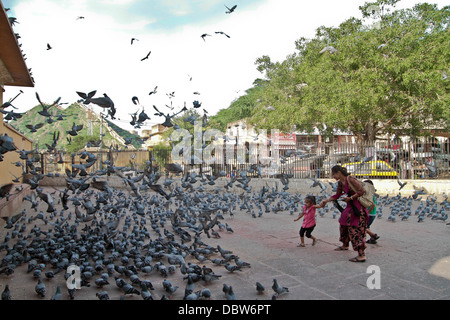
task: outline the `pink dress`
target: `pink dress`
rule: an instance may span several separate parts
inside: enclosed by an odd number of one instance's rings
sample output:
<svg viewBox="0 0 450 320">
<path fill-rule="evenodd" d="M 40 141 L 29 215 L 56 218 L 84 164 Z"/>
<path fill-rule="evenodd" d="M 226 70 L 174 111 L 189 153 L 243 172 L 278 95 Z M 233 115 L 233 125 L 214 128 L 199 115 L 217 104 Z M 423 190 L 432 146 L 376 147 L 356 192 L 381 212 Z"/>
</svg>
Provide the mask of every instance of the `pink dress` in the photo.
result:
<svg viewBox="0 0 450 320">
<path fill-rule="evenodd" d="M 316 225 L 315 214 L 316 216 L 316 208 L 312 206 L 308 209 L 307 210 L 306 206 L 303 206 L 303 210 L 305 213 L 303 217 L 303 221 L 302 228 L 308 228 L 312 227 Z"/>
</svg>

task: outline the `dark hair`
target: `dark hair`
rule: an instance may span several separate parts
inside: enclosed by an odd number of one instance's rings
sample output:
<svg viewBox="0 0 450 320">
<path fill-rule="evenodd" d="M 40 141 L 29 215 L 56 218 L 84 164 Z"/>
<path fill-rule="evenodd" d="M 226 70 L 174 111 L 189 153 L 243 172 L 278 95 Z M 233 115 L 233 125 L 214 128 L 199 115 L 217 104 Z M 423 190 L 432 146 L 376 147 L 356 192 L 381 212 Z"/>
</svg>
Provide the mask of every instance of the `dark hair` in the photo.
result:
<svg viewBox="0 0 450 320">
<path fill-rule="evenodd" d="M 305 197 L 305 201 L 308 200 L 314 205 L 316 205 L 316 201 L 315 196 L 309 195 Z"/>
<path fill-rule="evenodd" d="M 339 165 L 336 165 L 331 168 L 331 172 L 334 173 L 340 172 L 345 176 L 351 175 L 347 172 L 347 169 L 346 168 Z"/>
</svg>

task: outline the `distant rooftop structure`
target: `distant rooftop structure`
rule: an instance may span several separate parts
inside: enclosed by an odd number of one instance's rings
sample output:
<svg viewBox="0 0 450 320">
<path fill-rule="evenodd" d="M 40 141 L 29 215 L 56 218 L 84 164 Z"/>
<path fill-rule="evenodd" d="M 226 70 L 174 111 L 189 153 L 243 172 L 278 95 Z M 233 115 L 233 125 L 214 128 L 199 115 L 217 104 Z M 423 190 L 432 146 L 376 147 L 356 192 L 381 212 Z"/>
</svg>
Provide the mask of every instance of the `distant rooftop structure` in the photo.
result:
<svg viewBox="0 0 450 320">
<path fill-rule="evenodd" d="M 31 76 L 20 48 L 20 44 L 18 43 L 16 35 L 13 30 L 7 14 L 1 2 L 0 3 L 0 85 L 6 86 L 34 87 L 34 82 Z"/>
<path fill-rule="evenodd" d="M 160 124 L 156 124 L 151 127 L 151 129 L 142 131 L 142 137 L 147 139 L 145 142 L 145 148 L 150 149 L 159 144 L 164 144 L 169 145 L 168 141 L 165 141 L 163 137 L 163 133 L 168 129 L 166 127 Z"/>
<path fill-rule="evenodd" d="M 3 94 L 5 86 L 34 87 L 34 83 L 27 66 L 15 34 L 3 4 L 0 1 L 0 105 L 3 105 Z M 11 179 L 12 175 L 20 177 L 22 174 L 22 168 L 17 167 L 13 163 L 20 160 L 18 152 L 6 152 L 2 157 L 0 175 L 0 186 L 11 183 Z M 30 151 L 33 147 L 33 142 L 28 138 L 16 130 L 11 126 L 4 122 L 3 113 L 0 113 L 0 135 L 7 135 L 12 138 L 16 149 L 20 150 L 24 149 Z M 16 205 L 22 201 L 18 200 L 16 202 L 12 201 L 7 201 L 7 206 L 1 206 L 0 211 L 0 216 L 7 216 L 13 212 Z"/>
</svg>

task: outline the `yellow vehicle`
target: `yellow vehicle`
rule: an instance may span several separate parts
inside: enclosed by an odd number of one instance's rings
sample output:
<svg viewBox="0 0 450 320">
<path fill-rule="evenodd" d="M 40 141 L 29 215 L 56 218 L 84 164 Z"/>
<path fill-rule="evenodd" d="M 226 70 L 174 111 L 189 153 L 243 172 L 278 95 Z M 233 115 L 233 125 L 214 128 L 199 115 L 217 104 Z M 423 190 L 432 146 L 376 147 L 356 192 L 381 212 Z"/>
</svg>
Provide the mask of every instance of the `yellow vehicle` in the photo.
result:
<svg viewBox="0 0 450 320">
<path fill-rule="evenodd" d="M 384 161 L 379 160 L 375 161 L 369 161 L 364 163 L 362 162 L 346 163 L 341 166 L 346 168 L 348 172 L 355 176 L 364 177 L 397 177 L 397 172 L 387 163 Z"/>
</svg>

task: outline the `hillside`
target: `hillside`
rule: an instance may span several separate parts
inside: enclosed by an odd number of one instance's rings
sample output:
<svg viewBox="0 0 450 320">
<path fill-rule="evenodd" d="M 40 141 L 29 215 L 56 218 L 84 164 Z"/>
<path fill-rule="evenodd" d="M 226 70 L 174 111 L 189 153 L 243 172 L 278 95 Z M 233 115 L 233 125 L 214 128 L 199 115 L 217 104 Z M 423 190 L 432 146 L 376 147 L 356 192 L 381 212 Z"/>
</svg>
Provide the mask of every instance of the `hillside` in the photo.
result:
<svg viewBox="0 0 450 320">
<path fill-rule="evenodd" d="M 79 145 L 82 138 L 88 138 L 92 141 L 100 141 L 100 116 L 78 103 L 75 103 L 64 109 L 58 106 L 50 107 L 49 112 L 52 116 L 53 123 L 48 123 L 49 118 L 38 114 L 43 108 L 39 105 L 29 110 L 19 119 L 9 122 L 12 126 L 32 140 L 37 148 L 47 150 L 46 144 L 51 145 L 54 132 L 58 131 L 60 134 L 57 146 L 57 149 L 73 149 L 75 145 Z M 124 138 L 132 138 L 135 142 L 139 137 L 128 132 L 114 125 L 107 128 L 109 122 L 103 121 L 103 145 L 107 147 L 112 144 L 124 147 Z M 66 132 L 72 129 L 73 122 L 77 125 L 83 125 L 83 129 L 79 131 L 77 136 L 71 136 Z M 45 124 L 34 132 L 27 128 L 26 125 L 36 125 L 40 123 Z M 67 138 L 72 138 L 71 147 Z M 58 115 L 63 115 L 62 119 L 58 119 Z M 133 145 L 139 148 L 139 144 L 135 143 Z M 81 149 L 85 145 L 80 145 Z M 113 134 L 109 133 L 112 129 Z"/>
</svg>

